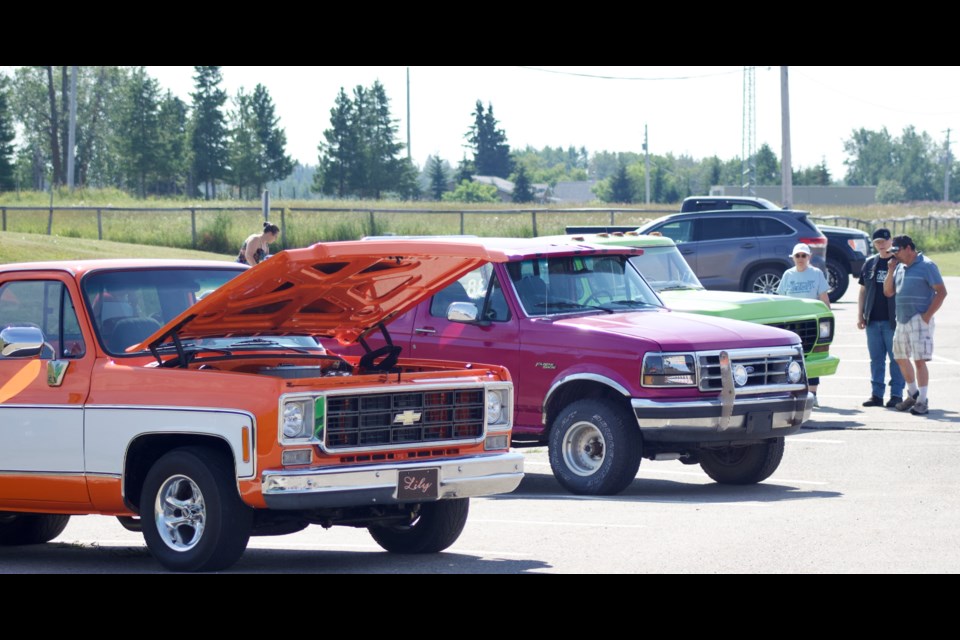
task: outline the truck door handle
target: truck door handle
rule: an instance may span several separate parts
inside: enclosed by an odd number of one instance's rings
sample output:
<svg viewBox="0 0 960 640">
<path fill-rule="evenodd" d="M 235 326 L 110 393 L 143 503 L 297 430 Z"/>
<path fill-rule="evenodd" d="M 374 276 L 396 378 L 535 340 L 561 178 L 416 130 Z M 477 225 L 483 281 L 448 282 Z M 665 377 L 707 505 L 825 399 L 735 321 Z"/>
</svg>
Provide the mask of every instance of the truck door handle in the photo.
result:
<svg viewBox="0 0 960 640">
<path fill-rule="evenodd" d="M 435 334 L 436 330 L 432 328 L 427 327 L 423 327 L 421 328 L 417 328 L 413 329 L 414 333 L 427 334 Z"/>
<path fill-rule="evenodd" d="M 680 250 L 683 255 L 689 255 L 694 253 L 696 252 L 692 249 L 688 249 L 684 250 Z"/>
<path fill-rule="evenodd" d="M 749 242 L 741 245 L 741 248 L 748 249 L 752 248 L 755 246 L 754 243 Z"/>
</svg>

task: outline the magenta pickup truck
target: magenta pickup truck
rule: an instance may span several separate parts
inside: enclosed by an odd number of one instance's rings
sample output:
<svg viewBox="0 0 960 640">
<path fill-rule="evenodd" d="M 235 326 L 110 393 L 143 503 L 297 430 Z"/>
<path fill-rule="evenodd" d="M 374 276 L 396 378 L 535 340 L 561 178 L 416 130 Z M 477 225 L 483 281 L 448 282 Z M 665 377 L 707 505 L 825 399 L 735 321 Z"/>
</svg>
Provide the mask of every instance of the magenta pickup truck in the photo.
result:
<svg viewBox="0 0 960 640">
<path fill-rule="evenodd" d="M 550 463 L 557 480 L 572 493 L 606 495 L 622 492 L 635 477 L 642 458 L 698 464 L 717 483 L 752 484 L 770 477 L 781 461 L 785 436 L 795 433 L 809 417 L 813 398 L 808 393 L 801 341 L 793 332 L 742 321 L 669 311 L 628 260 L 643 249 L 610 246 L 558 244 L 538 239 L 457 238 L 501 251 L 509 257 L 506 263 L 486 264 L 458 279 L 391 324 L 389 330 L 360 340 L 368 352 L 390 353 L 385 338 L 412 358 L 457 360 L 505 365 L 513 375 L 515 406 L 502 408 L 514 413 L 513 447 L 548 445 Z"/>
</svg>

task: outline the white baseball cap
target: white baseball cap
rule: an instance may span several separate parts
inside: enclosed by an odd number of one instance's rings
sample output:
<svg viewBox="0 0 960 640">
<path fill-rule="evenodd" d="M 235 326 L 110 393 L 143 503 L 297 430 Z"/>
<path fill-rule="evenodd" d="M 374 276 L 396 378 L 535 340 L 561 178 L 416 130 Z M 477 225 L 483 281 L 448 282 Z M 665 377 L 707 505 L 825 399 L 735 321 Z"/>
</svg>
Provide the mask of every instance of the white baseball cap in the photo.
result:
<svg viewBox="0 0 960 640">
<path fill-rule="evenodd" d="M 797 243 L 794 247 L 790 255 L 794 256 L 799 253 L 804 253 L 808 255 L 812 255 L 810 248 L 806 243 Z"/>
</svg>

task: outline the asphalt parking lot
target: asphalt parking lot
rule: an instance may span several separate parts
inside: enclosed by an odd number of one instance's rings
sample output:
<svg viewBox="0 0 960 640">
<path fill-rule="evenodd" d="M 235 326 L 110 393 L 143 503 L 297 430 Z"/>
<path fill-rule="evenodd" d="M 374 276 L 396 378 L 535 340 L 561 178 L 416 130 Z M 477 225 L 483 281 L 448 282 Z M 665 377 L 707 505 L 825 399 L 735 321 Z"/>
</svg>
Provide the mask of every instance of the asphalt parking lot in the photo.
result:
<svg viewBox="0 0 960 640">
<path fill-rule="evenodd" d="M 381 551 L 364 530 L 311 528 L 293 535 L 254 539 L 233 572 L 287 573 L 957 573 L 960 567 L 960 330 L 960 277 L 945 278 L 949 294 L 936 318 L 935 355 L 931 364 L 930 413 L 923 417 L 879 407 L 863 408 L 860 404 L 871 394 L 865 334 L 856 328 L 856 283 L 834 307 L 838 333 L 832 351 L 842 358 L 837 375 L 822 378 L 819 395 L 822 406 L 799 434 L 788 438 L 783 462 L 773 477 L 756 486 L 733 487 L 714 484 L 700 469 L 675 462 L 643 462 L 635 482 L 617 497 L 578 497 L 565 493 L 551 476 L 545 449 L 526 450 L 526 477 L 514 494 L 472 500 L 470 519 L 462 536 L 447 552 L 431 556 L 398 556 Z M 74 517 L 62 536 L 49 545 L 25 548 L 0 548 L 0 573 L 119 573 L 160 571 L 137 534 L 125 531 L 112 517 Z"/>
</svg>

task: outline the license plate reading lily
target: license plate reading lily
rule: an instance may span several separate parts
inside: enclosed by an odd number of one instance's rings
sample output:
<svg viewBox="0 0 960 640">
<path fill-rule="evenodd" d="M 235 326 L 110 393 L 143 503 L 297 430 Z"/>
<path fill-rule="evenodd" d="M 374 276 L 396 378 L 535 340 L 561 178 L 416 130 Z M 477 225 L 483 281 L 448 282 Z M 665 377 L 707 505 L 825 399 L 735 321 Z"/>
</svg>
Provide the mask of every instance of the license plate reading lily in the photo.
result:
<svg viewBox="0 0 960 640">
<path fill-rule="evenodd" d="M 425 499 L 438 498 L 439 494 L 438 489 L 439 480 L 438 475 L 438 469 L 434 468 L 407 470 L 399 472 L 397 496 L 398 500 L 416 500 L 421 501 Z"/>
</svg>

